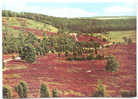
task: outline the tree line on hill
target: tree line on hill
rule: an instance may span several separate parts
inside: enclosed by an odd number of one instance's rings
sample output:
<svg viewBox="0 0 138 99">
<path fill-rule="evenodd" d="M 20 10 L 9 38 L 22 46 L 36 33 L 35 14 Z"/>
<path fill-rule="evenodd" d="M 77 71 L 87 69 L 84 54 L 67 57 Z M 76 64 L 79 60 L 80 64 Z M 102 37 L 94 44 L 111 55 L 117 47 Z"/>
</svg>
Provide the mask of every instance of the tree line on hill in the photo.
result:
<svg viewBox="0 0 138 99">
<path fill-rule="evenodd" d="M 3 10 L 2 12 L 2 16 L 5 17 L 17 17 L 26 18 L 41 22 L 48 24 L 49 24 L 56 27 L 57 28 L 58 28 L 60 33 L 65 32 L 69 32 L 86 33 L 90 33 L 94 32 L 95 33 L 99 33 L 111 31 L 115 31 L 128 30 L 135 30 L 136 28 L 136 18 L 131 17 L 133 18 L 119 19 L 114 19 L 102 20 L 86 18 L 82 19 L 84 18 L 62 18 L 50 16 L 45 15 L 41 14 L 31 13 L 25 12 L 21 12 L 19 13 L 7 10 Z"/>
</svg>

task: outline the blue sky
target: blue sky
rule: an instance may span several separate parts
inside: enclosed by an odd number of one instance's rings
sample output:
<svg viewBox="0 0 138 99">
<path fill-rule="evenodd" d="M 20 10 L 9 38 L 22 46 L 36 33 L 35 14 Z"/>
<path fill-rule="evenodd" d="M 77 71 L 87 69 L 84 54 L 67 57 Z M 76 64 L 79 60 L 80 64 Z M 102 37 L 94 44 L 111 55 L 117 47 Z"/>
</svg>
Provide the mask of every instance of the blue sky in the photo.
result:
<svg viewBox="0 0 138 99">
<path fill-rule="evenodd" d="M 136 0 L 3 0 L 2 9 L 10 10 L 20 12 L 20 11 L 29 12 L 40 13 L 52 16 L 63 17 L 84 17 L 101 16 L 135 16 L 136 14 Z"/>
</svg>

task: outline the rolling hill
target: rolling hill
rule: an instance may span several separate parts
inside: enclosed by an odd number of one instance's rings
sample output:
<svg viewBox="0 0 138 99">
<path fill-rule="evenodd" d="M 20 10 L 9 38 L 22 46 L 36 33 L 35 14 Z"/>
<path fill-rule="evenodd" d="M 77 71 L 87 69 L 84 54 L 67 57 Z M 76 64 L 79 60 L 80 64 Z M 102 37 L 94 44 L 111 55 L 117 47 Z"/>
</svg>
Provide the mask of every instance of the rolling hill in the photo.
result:
<svg viewBox="0 0 138 99">
<path fill-rule="evenodd" d="M 57 33 L 58 31 L 58 29 L 51 25 L 50 25 L 40 22 L 33 20 L 28 19 L 26 18 L 12 17 L 3 17 L 2 20 L 3 27 L 2 28 L 3 32 L 7 32 L 5 31 L 9 30 L 7 31 L 11 33 L 9 34 L 14 34 L 14 36 L 16 36 L 20 33 L 18 32 L 22 32 L 23 30 L 23 29 L 29 32 L 37 32 L 38 36 L 40 32 L 40 36 L 41 34 L 42 36 L 43 32 L 52 32 Z"/>
</svg>

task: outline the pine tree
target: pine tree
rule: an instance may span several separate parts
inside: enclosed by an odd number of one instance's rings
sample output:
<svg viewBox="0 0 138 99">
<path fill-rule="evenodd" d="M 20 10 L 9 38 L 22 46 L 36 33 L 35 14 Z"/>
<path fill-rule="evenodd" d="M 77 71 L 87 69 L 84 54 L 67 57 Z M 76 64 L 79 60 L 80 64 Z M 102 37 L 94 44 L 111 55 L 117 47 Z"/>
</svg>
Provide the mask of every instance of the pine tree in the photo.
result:
<svg viewBox="0 0 138 99">
<path fill-rule="evenodd" d="M 105 67 L 106 70 L 111 72 L 115 72 L 118 71 L 119 67 L 120 66 L 118 62 L 115 58 L 114 56 L 109 56 L 107 59 L 107 65 Z"/>
<path fill-rule="evenodd" d="M 15 89 L 18 94 L 20 98 L 27 98 L 27 86 L 26 82 L 22 81 L 15 87 Z"/>
<path fill-rule="evenodd" d="M 11 98 L 11 90 L 9 86 L 4 86 L 3 89 L 3 98 L 7 98 L 6 99 L 8 98 L 9 99 Z"/>
<path fill-rule="evenodd" d="M 46 97 L 50 97 L 49 92 L 49 90 L 46 84 L 42 83 L 40 87 L 40 97 L 42 98 Z"/>
<path fill-rule="evenodd" d="M 52 91 L 53 95 L 53 97 L 58 97 L 58 90 L 54 88 Z"/>
<path fill-rule="evenodd" d="M 98 80 L 98 85 L 96 91 L 94 92 L 93 97 L 105 97 L 106 95 L 106 90 L 103 84 L 102 85 L 102 81 Z"/>
</svg>

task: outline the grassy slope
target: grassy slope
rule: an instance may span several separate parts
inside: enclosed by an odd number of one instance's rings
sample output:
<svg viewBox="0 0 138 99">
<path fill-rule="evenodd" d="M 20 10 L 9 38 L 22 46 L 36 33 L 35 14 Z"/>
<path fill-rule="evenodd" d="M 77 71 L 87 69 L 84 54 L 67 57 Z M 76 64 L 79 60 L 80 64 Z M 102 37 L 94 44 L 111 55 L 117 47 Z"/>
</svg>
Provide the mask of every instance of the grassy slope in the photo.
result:
<svg viewBox="0 0 138 99">
<path fill-rule="evenodd" d="M 136 42 L 136 31 L 111 31 L 108 35 L 110 38 L 111 36 L 111 41 L 120 42 L 124 42 L 123 37 L 131 38 L 133 42 Z"/>
<path fill-rule="evenodd" d="M 29 28 L 41 30 L 46 31 L 54 32 L 58 32 L 58 29 L 54 27 L 51 25 L 46 24 L 32 20 L 24 18 L 18 18 L 12 17 L 8 18 L 4 17 L 2 18 L 3 22 L 3 31 L 5 31 L 5 27 L 7 23 L 8 26 L 15 26 Z M 7 27 L 8 31 L 12 33 L 14 33 L 14 36 L 16 32 L 16 34 L 21 31 L 18 30 L 15 30 L 11 28 Z"/>
<path fill-rule="evenodd" d="M 111 31 L 107 34 L 94 33 L 93 36 L 100 36 L 98 35 L 103 36 L 105 36 L 109 38 L 111 38 L 111 40 L 109 41 L 114 42 L 119 42 L 123 43 L 124 42 L 123 37 L 131 38 L 133 42 L 136 42 L 136 31 L 134 30 L 130 30 L 132 31 Z"/>
</svg>

